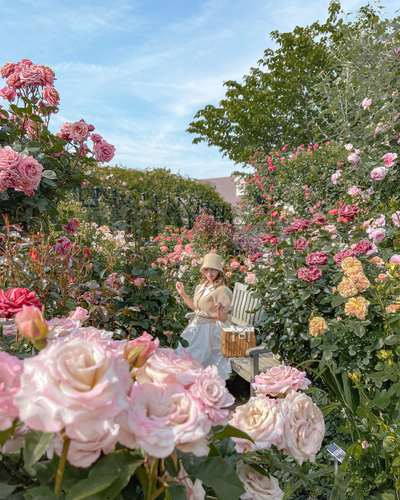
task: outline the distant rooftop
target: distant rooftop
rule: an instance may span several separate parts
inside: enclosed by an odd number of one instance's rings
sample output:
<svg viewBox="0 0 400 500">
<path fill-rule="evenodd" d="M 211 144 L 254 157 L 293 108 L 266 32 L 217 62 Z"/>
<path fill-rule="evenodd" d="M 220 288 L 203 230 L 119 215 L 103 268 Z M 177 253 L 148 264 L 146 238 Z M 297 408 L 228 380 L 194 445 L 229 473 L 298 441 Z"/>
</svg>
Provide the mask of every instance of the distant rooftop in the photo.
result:
<svg viewBox="0 0 400 500">
<path fill-rule="evenodd" d="M 233 206 L 236 206 L 236 202 L 239 202 L 240 189 L 237 183 L 239 177 L 235 176 L 225 177 L 202 179 L 197 179 L 199 182 L 208 183 L 217 190 L 225 201 L 229 203 Z"/>
</svg>

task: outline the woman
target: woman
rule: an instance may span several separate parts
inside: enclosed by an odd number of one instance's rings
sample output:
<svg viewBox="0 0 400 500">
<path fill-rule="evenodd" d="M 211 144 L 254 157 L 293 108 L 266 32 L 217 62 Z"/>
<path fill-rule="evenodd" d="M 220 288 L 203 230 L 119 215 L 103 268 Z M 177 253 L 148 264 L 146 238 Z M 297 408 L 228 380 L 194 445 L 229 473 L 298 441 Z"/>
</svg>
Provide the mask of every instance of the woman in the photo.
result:
<svg viewBox="0 0 400 500">
<path fill-rule="evenodd" d="M 223 273 L 221 256 L 210 253 L 205 255 L 201 269 L 203 277 L 200 283 L 196 288 L 193 301 L 185 292 L 184 286 L 180 281 L 176 285 L 176 289 L 186 304 L 196 313 L 194 319 L 182 333 L 182 338 L 188 341 L 189 345 L 185 350 L 206 367 L 212 365 L 217 366 L 219 374 L 225 379 L 229 378 L 231 371 L 230 359 L 222 355 L 221 349 L 222 345 L 222 329 L 227 319 L 227 314 L 231 305 L 232 293 L 228 286 Z M 183 349 L 181 345 L 175 350 L 179 355 Z"/>
</svg>

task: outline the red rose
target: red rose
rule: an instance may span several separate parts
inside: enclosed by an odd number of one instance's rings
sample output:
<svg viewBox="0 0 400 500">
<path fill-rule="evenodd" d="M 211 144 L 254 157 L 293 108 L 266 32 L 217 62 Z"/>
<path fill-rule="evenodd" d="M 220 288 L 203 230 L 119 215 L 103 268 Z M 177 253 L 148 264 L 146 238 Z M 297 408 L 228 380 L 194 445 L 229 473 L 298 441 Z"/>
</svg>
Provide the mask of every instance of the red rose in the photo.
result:
<svg viewBox="0 0 400 500">
<path fill-rule="evenodd" d="M 360 212 L 360 208 L 356 205 L 344 205 L 339 208 L 339 215 L 345 218 L 350 221 L 354 220 L 357 214 Z"/>
<path fill-rule="evenodd" d="M 311 283 L 321 278 L 322 274 L 322 271 L 314 266 L 310 266 L 310 268 L 300 268 L 298 272 L 298 277 L 302 279 Z"/>
<path fill-rule="evenodd" d="M 17 312 L 21 311 L 23 305 L 34 306 L 40 309 L 43 308 L 41 304 L 38 297 L 36 297 L 35 292 L 32 292 L 25 288 L 14 288 L 6 291 L 0 290 L 0 315 L 4 315 L 7 320 L 13 317 Z"/>
<path fill-rule="evenodd" d="M 308 245 L 308 241 L 304 238 L 300 238 L 296 240 L 295 240 L 293 244 L 294 249 L 299 252 L 302 252 L 307 245 Z"/>
<path fill-rule="evenodd" d="M 354 249 L 355 254 L 366 254 L 371 251 L 373 250 L 373 245 L 371 241 L 367 240 L 363 240 L 356 243 L 353 249 Z"/>
</svg>

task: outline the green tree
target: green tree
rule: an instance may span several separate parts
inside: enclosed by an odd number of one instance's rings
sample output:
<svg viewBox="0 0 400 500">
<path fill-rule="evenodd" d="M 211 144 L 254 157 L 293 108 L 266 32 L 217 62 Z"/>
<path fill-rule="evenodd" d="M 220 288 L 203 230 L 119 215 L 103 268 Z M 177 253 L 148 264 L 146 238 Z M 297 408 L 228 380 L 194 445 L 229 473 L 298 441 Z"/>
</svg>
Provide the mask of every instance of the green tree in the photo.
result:
<svg viewBox="0 0 400 500">
<path fill-rule="evenodd" d="M 245 76 L 242 83 L 230 80 L 223 84 L 228 88 L 225 97 L 217 107 L 210 104 L 197 112 L 186 131 L 196 135 L 192 143 L 206 142 L 210 146 L 217 146 L 223 154 L 238 163 L 246 161 L 256 151 L 266 152 L 274 147 L 280 147 L 287 143 L 297 144 L 314 142 L 315 138 L 312 125 L 319 111 L 314 105 L 312 91 L 313 87 L 318 81 L 320 72 L 326 68 L 329 40 L 334 36 L 337 14 L 340 8 L 339 3 L 333 2 L 329 8 L 329 16 L 325 24 L 315 23 L 304 28 L 296 27 L 292 33 L 271 32 L 271 37 L 278 46 L 275 50 L 267 49 L 258 64 L 259 68 L 251 68 L 249 74 Z"/>
</svg>

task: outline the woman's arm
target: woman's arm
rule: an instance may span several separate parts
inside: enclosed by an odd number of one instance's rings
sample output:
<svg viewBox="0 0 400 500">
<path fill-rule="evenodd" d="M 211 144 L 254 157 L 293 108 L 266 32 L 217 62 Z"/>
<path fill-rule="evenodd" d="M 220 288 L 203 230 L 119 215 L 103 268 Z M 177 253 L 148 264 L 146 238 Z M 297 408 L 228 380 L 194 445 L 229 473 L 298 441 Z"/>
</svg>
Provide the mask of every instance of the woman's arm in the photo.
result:
<svg viewBox="0 0 400 500">
<path fill-rule="evenodd" d="M 232 293 L 228 287 L 222 286 L 217 288 L 216 293 L 216 302 L 214 305 L 215 309 L 217 310 L 218 320 L 222 322 L 226 322 L 228 318 L 227 314 L 231 307 L 231 303 Z"/>
<path fill-rule="evenodd" d="M 184 301 L 188 306 L 188 307 L 194 311 L 196 311 L 196 306 L 195 308 L 193 300 L 189 297 L 185 291 L 183 283 L 179 282 L 176 284 L 176 288 L 178 293 L 182 298 Z"/>
<path fill-rule="evenodd" d="M 224 307 L 220 302 L 216 302 L 214 306 L 217 311 L 218 319 L 220 321 L 223 323 L 227 322 L 228 316 L 225 310 L 224 311 Z"/>
</svg>

